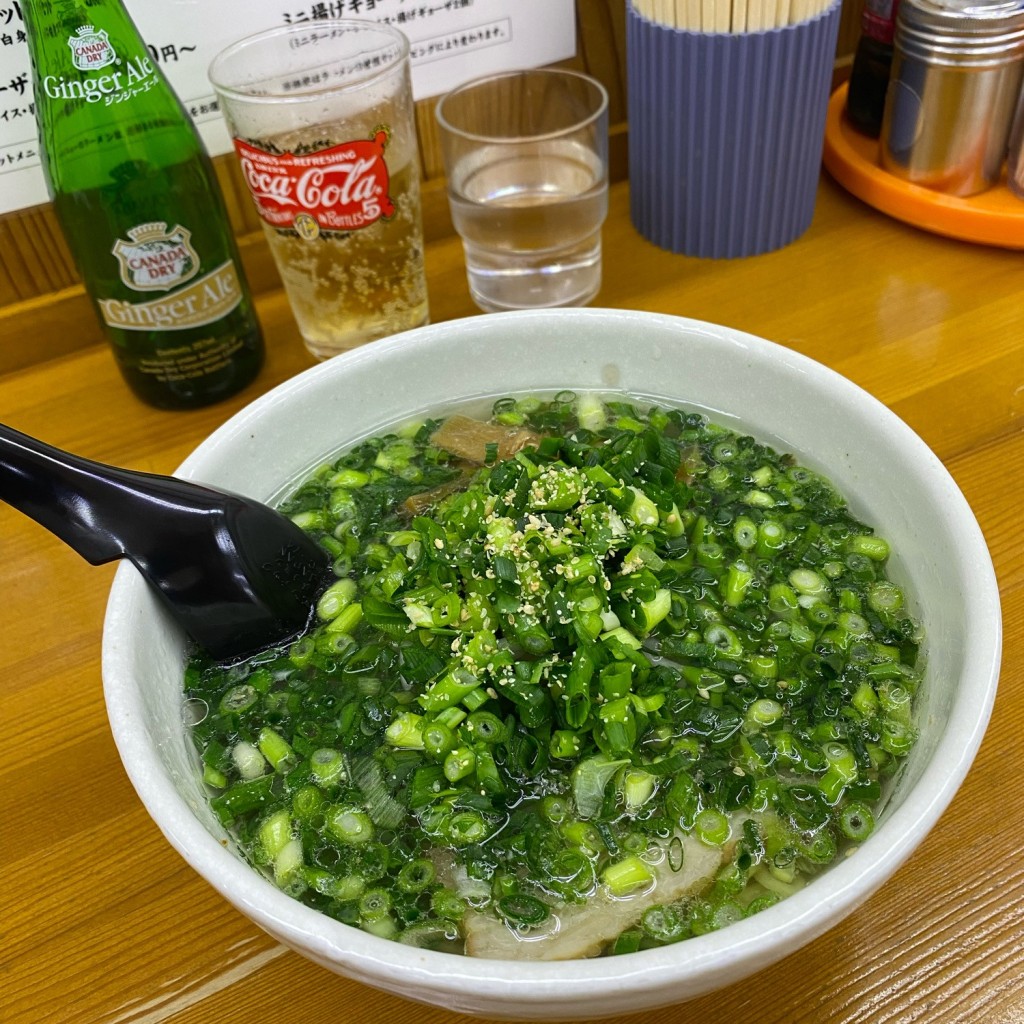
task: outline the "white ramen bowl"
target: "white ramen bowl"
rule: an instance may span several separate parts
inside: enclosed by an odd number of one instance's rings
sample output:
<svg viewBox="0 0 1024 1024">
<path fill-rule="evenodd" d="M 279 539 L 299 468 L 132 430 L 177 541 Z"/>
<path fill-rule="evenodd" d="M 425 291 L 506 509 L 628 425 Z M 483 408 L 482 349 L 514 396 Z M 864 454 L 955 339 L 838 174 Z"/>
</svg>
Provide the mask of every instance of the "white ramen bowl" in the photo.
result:
<svg viewBox="0 0 1024 1024">
<path fill-rule="evenodd" d="M 795 352 L 723 326 L 640 312 L 565 309 L 489 315 L 425 327 L 347 353 L 303 373 L 249 405 L 204 441 L 180 468 L 180 475 L 266 500 L 280 497 L 285 487 L 344 446 L 418 414 L 486 396 L 566 389 L 620 392 L 708 412 L 714 420 L 749 433 L 826 474 L 848 498 L 854 513 L 877 528 L 893 545 L 892 576 L 906 587 L 927 634 L 928 669 L 917 712 L 920 735 L 872 835 L 855 853 L 776 906 L 717 932 L 607 961 L 540 963 L 480 960 L 401 945 L 336 922 L 285 895 L 237 856 L 225 831 L 209 808 L 182 718 L 183 639 L 131 565 L 121 565 L 112 588 L 103 638 L 103 677 L 111 727 L 127 772 L 150 814 L 179 853 L 234 906 L 283 943 L 328 969 L 398 995 L 472 1014 L 538 1021 L 616 1015 L 679 1002 L 744 978 L 795 951 L 849 914 L 892 875 L 929 832 L 958 789 L 980 744 L 995 694 L 1001 647 L 1000 607 L 991 559 L 976 520 L 957 486 L 929 448 L 895 414 L 846 379 Z"/>
</svg>

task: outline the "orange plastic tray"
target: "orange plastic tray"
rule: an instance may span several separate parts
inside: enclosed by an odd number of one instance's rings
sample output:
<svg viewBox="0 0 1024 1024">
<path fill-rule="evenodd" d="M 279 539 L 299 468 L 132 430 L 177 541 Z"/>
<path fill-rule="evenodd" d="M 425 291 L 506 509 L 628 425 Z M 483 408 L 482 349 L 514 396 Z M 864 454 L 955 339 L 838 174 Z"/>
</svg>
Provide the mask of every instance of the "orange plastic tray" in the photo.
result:
<svg viewBox="0 0 1024 1024">
<path fill-rule="evenodd" d="M 823 161 L 830 174 L 848 191 L 876 209 L 900 220 L 931 232 L 966 241 L 1024 250 L 1024 200 L 1015 196 L 1005 184 L 1005 178 L 996 186 L 975 196 L 960 198 L 939 193 L 901 180 L 887 173 L 879 164 L 879 142 L 857 132 L 845 117 L 847 85 L 843 84 L 831 97 L 827 117 Z"/>
</svg>

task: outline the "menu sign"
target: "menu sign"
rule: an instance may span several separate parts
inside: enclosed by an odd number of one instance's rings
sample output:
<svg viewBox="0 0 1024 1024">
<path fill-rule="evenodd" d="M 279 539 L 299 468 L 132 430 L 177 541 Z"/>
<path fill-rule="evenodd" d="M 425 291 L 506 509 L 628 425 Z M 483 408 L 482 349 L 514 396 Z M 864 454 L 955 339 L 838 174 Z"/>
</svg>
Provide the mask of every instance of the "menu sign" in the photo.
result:
<svg viewBox="0 0 1024 1024">
<path fill-rule="evenodd" d="M 410 40 L 414 97 L 421 99 L 440 94 L 470 78 L 487 73 L 549 64 L 575 55 L 575 0 L 332 0 L 314 3 L 307 0 L 124 0 L 148 46 L 154 61 L 160 66 L 197 125 L 211 154 L 230 152 L 232 145 L 206 72 L 215 54 L 241 36 L 279 25 L 342 18 L 359 18 L 386 22 L 403 31 Z M 0 0 L 0 214 L 48 200 L 41 168 L 35 122 L 31 71 L 21 5 L 29 0 Z"/>
</svg>

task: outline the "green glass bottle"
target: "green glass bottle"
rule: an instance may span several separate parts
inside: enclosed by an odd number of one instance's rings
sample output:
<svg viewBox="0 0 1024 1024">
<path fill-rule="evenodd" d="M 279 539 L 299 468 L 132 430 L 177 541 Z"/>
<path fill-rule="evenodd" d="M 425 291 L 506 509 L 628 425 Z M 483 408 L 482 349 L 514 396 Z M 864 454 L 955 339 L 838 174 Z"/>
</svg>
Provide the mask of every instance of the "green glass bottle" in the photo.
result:
<svg viewBox="0 0 1024 1024">
<path fill-rule="evenodd" d="M 214 171 L 197 131 L 118 0 L 22 0 L 34 75 L 36 114 L 47 184 L 59 222 L 127 384 L 145 402 L 164 409 L 194 408 L 226 398 L 251 382 L 260 370 L 264 355 L 263 339 Z"/>
</svg>

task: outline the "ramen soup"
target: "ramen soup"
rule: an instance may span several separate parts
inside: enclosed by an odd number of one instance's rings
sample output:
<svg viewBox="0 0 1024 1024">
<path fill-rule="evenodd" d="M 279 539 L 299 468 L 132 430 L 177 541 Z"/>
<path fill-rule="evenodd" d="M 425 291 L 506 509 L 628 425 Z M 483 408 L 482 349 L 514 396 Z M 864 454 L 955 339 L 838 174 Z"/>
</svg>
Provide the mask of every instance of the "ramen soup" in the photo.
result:
<svg viewBox="0 0 1024 1024">
<path fill-rule="evenodd" d="M 563 392 L 553 398 L 502 398 L 487 422 L 456 414 L 368 440 L 312 474 L 281 507 L 332 554 L 337 579 L 320 597 L 313 627 L 293 642 L 227 666 L 193 658 L 185 676 L 189 707 L 202 709 L 193 731 L 212 805 L 248 860 L 290 895 L 340 921 L 415 946 L 495 958 L 560 959 L 616 954 L 684 940 L 749 916 L 789 895 L 870 835 L 888 781 L 915 741 L 912 705 L 919 682 L 919 631 L 886 567 L 890 546 L 854 516 L 830 482 L 784 455 L 694 414 Z"/>
</svg>

